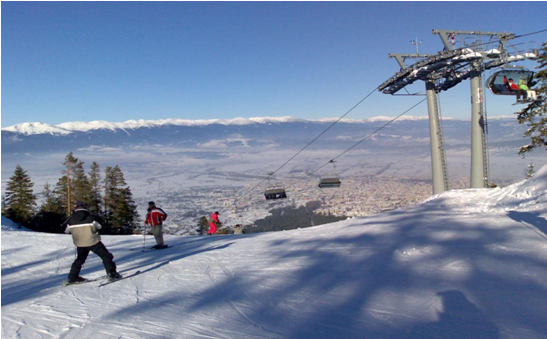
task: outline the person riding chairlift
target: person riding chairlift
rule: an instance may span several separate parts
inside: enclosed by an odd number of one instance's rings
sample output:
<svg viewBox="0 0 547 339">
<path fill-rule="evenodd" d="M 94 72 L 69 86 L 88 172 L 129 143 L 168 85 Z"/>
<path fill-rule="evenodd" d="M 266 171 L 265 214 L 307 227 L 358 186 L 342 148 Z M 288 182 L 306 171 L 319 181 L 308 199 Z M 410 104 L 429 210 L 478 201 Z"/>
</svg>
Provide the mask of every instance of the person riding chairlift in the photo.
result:
<svg viewBox="0 0 547 339">
<path fill-rule="evenodd" d="M 527 92 L 519 88 L 519 85 L 515 84 L 512 78 L 507 79 L 504 75 L 503 80 L 503 81 L 506 87 L 509 92 L 515 92 L 516 96 L 517 102 L 519 102 L 525 98 L 526 93 Z"/>
<path fill-rule="evenodd" d="M 519 84 L 519 88 L 522 90 L 526 92 L 526 98 L 533 101 L 537 99 L 536 92 L 528 87 L 525 80 L 524 79 L 520 79 Z"/>
</svg>

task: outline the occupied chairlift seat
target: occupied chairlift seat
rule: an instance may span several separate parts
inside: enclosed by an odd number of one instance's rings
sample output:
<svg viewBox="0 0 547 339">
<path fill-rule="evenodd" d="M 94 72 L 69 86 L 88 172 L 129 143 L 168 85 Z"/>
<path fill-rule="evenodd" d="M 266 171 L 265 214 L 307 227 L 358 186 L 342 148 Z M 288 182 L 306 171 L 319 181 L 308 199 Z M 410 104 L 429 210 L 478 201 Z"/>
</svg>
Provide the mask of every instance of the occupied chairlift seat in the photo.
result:
<svg viewBox="0 0 547 339">
<path fill-rule="evenodd" d="M 531 80 L 535 72 L 524 69 L 503 69 L 493 73 L 487 80 L 487 87 L 491 90 L 493 94 L 498 95 L 516 95 L 516 91 L 509 89 L 505 84 L 503 80 L 505 76 L 508 79 L 513 79 L 515 83 L 519 83 L 520 79 L 523 79 L 529 88 L 531 85 Z"/>
</svg>

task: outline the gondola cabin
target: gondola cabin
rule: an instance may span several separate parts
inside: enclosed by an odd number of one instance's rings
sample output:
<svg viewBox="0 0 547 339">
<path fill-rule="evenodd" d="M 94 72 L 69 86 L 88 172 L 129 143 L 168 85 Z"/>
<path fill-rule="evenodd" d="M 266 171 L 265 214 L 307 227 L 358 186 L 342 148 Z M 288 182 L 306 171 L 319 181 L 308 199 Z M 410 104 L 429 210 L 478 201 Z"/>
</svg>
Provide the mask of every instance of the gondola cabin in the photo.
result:
<svg viewBox="0 0 547 339">
<path fill-rule="evenodd" d="M 520 80 L 524 80 L 525 84 L 529 87 L 533 86 L 532 85 L 531 81 L 535 72 L 527 70 L 521 69 L 505 69 L 493 73 L 487 80 L 487 87 L 491 90 L 493 94 L 498 95 L 516 95 L 516 91 L 510 88 L 510 81 L 518 85 Z M 507 79 L 507 82 L 504 81 L 504 78 Z"/>
<path fill-rule="evenodd" d="M 271 189 L 266 189 L 264 193 L 266 200 L 271 200 L 282 199 L 287 198 L 286 192 L 284 188 L 269 188 Z"/>
<path fill-rule="evenodd" d="M 340 178 L 336 178 L 324 178 L 320 179 L 320 181 L 318 187 L 321 188 L 327 188 L 340 187 L 341 183 L 341 182 Z"/>
</svg>

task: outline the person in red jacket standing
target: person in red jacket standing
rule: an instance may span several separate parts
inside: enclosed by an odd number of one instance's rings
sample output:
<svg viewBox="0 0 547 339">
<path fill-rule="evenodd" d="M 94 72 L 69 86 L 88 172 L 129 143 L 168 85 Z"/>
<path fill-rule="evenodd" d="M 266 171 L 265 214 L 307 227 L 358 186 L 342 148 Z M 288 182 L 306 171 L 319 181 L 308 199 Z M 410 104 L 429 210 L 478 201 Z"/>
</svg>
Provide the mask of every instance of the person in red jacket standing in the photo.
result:
<svg viewBox="0 0 547 339">
<path fill-rule="evenodd" d="M 209 226 L 208 235 L 211 235 L 217 232 L 217 227 L 221 225 L 221 223 L 219 220 L 219 212 L 217 211 L 212 214 L 209 220 Z"/>
<path fill-rule="evenodd" d="M 153 235 L 154 235 L 157 244 L 151 248 L 160 249 L 168 247 L 164 243 L 163 238 L 162 223 L 167 219 L 167 214 L 160 208 L 156 207 L 155 202 L 151 201 L 147 210 L 147 214 L 145 224 L 147 225 L 151 225 Z"/>
</svg>

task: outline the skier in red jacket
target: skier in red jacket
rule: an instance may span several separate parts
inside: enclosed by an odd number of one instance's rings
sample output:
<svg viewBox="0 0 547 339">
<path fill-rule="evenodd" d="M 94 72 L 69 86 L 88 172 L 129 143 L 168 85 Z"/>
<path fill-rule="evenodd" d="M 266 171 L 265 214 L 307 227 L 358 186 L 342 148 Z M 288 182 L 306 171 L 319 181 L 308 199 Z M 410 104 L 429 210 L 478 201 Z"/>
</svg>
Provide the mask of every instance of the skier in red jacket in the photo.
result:
<svg viewBox="0 0 547 339">
<path fill-rule="evenodd" d="M 209 226 L 208 235 L 211 235 L 217 232 L 217 227 L 221 225 L 221 223 L 219 220 L 219 212 L 217 211 L 212 214 L 209 220 Z"/>
<path fill-rule="evenodd" d="M 154 235 L 157 244 L 151 248 L 160 249 L 168 247 L 164 244 L 163 237 L 162 226 L 168 215 L 160 208 L 156 207 L 154 202 L 151 201 L 147 210 L 147 214 L 145 224 L 147 225 L 151 225 L 153 235 Z"/>
</svg>

